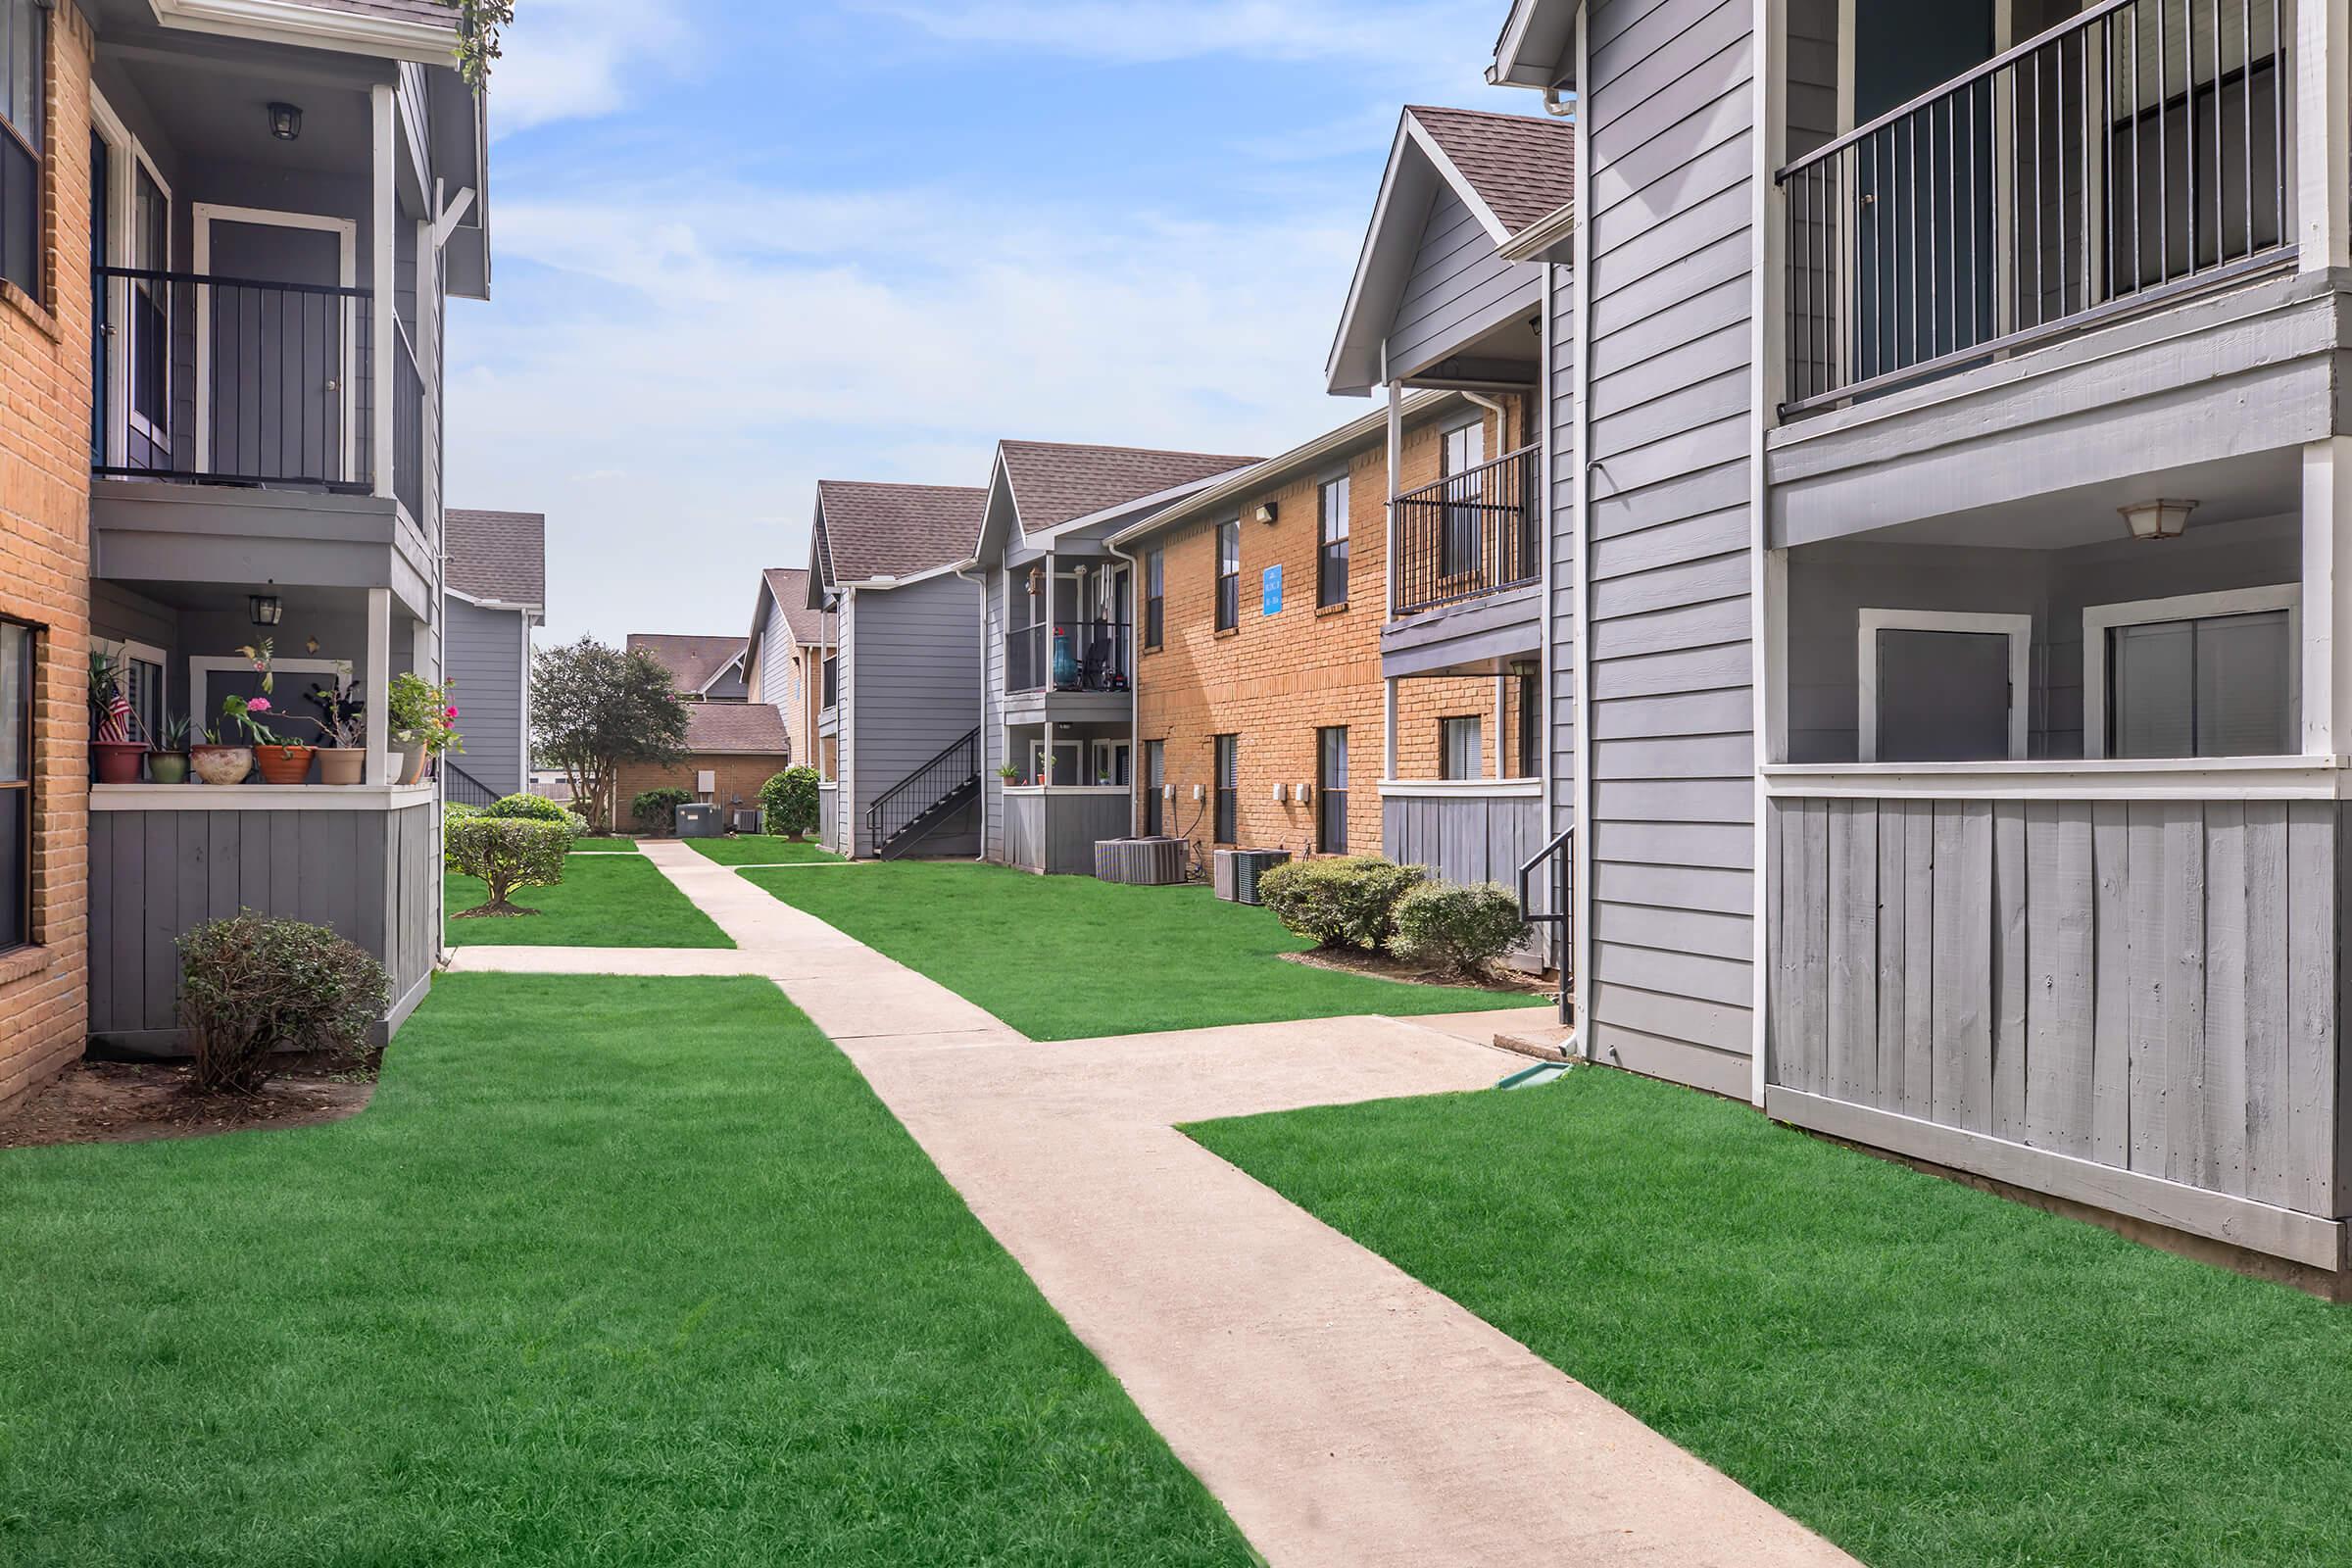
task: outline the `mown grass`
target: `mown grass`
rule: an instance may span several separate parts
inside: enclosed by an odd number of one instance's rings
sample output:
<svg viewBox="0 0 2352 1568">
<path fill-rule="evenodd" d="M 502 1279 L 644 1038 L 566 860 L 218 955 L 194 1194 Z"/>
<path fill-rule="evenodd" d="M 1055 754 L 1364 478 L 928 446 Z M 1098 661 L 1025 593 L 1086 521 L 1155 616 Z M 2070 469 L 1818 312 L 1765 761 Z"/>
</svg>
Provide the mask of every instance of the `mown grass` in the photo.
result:
<svg viewBox="0 0 2352 1568">
<path fill-rule="evenodd" d="M 1036 1040 L 1059 1040 L 1231 1024 L 1365 1014 L 1411 1015 L 1543 1004 L 1525 994 L 1411 984 L 1288 963 L 1279 955 L 1308 949 L 1264 908 L 1222 903 L 1200 887 L 1152 888 L 1116 885 L 1082 877 L 1038 877 L 999 866 L 901 860 L 837 874 L 809 875 L 791 870 L 744 872 L 759 886 L 939 982 Z"/>
<path fill-rule="evenodd" d="M 446 976 L 392 1047 L 373 1106 L 343 1125 L 189 1141 L 0 1152 L 0 1562 L 56 1566 L 563 1565 L 1246 1564 L 1234 1528 L 835 1049 L 763 981 Z"/>
<path fill-rule="evenodd" d="M 1541 1090 L 1398 1102 L 1205 1124 L 1189 1130 L 1205 1145 L 1879 1568 L 2059 1565 L 2073 1568 L 2274 1568 L 2352 1562 L 2352 1317 L 2343 1309 L 1778 1127 L 1742 1106 L 1594 1067 Z"/>
<path fill-rule="evenodd" d="M 736 866 L 840 862 L 841 858 L 813 842 L 795 842 L 788 837 L 776 835 L 739 835 L 720 839 L 700 839 L 684 841 L 700 854 L 717 863 Z"/>
<path fill-rule="evenodd" d="M 582 837 L 571 844 L 571 853 L 590 852 L 622 853 L 638 851 L 638 844 L 633 838 L 612 837 Z"/>
<path fill-rule="evenodd" d="M 735 944 L 648 859 L 642 856 L 568 858 L 559 885 L 521 889 L 510 902 L 541 912 L 527 917 L 458 918 L 462 912 L 487 904 L 487 889 L 480 880 L 452 872 L 445 875 L 446 937 L 451 946 L 536 946 L 641 948 L 732 948 Z"/>
</svg>

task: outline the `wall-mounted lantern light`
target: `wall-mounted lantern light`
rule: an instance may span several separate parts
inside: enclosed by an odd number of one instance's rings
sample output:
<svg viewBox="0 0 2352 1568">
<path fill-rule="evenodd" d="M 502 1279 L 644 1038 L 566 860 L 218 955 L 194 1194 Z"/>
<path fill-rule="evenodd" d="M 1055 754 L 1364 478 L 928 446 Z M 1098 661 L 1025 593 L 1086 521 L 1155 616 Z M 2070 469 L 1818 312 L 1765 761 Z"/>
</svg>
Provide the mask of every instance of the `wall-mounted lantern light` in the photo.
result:
<svg viewBox="0 0 2352 1568">
<path fill-rule="evenodd" d="M 250 612 L 253 624 L 260 626 L 277 626 L 282 619 L 282 602 L 278 596 L 258 594 L 250 596 Z"/>
<path fill-rule="evenodd" d="M 2193 500 L 2155 500 L 2136 504 L 2120 509 L 2132 538 L 2146 540 L 2177 538 L 2182 534 L 2189 514 L 2199 504 Z"/>
<path fill-rule="evenodd" d="M 298 106 L 283 102 L 272 102 L 268 107 L 269 122 L 271 134 L 277 139 L 292 142 L 301 134 L 302 111 Z"/>
<path fill-rule="evenodd" d="M 1269 501 L 1258 505 L 1253 512 L 1254 520 L 1262 524 L 1274 524 L 1279 518 L 1279 502 Z"/>
</svg>

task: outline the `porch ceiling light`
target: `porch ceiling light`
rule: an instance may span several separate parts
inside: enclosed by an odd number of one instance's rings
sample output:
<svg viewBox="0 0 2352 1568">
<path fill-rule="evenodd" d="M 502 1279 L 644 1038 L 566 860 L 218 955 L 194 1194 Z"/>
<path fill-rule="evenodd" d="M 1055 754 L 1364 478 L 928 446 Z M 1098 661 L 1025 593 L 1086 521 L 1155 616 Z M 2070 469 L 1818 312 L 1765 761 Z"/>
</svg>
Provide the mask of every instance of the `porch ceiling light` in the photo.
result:
<svg viewBox="0 0 2352 1568">
<path fill-rule="evenodd" d="M 297 106 L 283 102 L 273 102 L 267 106 L 270 131 L 276 139 L 292 142 L 300 136 L 303 111 Z"/>
<path fill-rule="evenodd" d="M 250 595 L 250 612 L 253 624 L 260 626 L 276 626 L 282 619 L 282 602 L 276 595 Z"/>
<path fill-rule="evenodd" d="M 2194 500 L 2154 500 L 2135 504 L 2120 509 L 2132 538 L 2144 540 L 2175 538 L 2182 535 L 2189 514 L 2200 504 Z"/>
</svg>

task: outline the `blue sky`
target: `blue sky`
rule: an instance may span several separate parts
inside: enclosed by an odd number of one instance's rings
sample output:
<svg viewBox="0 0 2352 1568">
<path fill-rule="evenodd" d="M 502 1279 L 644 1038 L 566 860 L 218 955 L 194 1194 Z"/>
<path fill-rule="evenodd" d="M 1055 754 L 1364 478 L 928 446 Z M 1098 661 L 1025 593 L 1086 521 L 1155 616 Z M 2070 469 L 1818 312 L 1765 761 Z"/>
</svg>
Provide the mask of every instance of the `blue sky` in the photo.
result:
<svg viewBox="0 0 2352 1568">
<path fill-rule="evenodd" d="M 1504 0 L 522 0 L 493 85 L 495 302 L 452 304 L 450 502 L 549 514 L 552 637 L 747 630 L 759 567 L 803 564 L 814 483 L 821 477 L 979 484 L 1000 436 L 1273 453 L 1365 411 L 1321 391 L 1322 368 L 1401 104 L 1422 101 L 1528 112 L 1534 105 L 1480 78 Z"/>
<path fill-rule="evenodd" d="M 1365 410 L 1322 394 L 1322 368 L 1402 103 L 1532 108 L 1480 78 L 1502 0 L 524 0 L 492 84 L 495 303 L 452 303 L 451 503 L 548 513 L 552 636 L 747 630 L 759 567 L 805 565 L 813 488 L 822 476 L 981 485 L 998 436 L 1274 453 Z"/>
</svg>

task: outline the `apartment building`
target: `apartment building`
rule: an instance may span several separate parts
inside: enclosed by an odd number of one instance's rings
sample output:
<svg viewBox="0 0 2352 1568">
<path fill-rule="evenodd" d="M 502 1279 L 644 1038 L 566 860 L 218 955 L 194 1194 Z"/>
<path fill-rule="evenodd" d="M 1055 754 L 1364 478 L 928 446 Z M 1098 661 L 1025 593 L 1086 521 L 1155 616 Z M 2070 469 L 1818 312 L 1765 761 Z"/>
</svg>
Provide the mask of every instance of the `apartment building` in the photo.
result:
<svg viewBox="0 0 2352 1568">
<path fill-rule="evenodd" d="M 447 626 L 446 673 L 459 701 L 465 751 L 443 762 L 444 795 L 450 803 L 478 806 L 529 789 L 531 633 L 546 621 L 546 516 L 535 513 L 448 509 L 444 602 Z"/>
<path fill-rule="evenodd" d="M 745 678 L 754 701 L 775 707 L 782 715 L 794 764 L 816 766 L 827 780 L 834 778 L 837 760 L 832 736 L 818 742 L 819 716 L 834 701 L 827 686 L 833 652 L 827 615 L 811 606 L 808 568 L 769 568 L 763 573 L 747 643 L 749 650 Z"/>
</svg>

